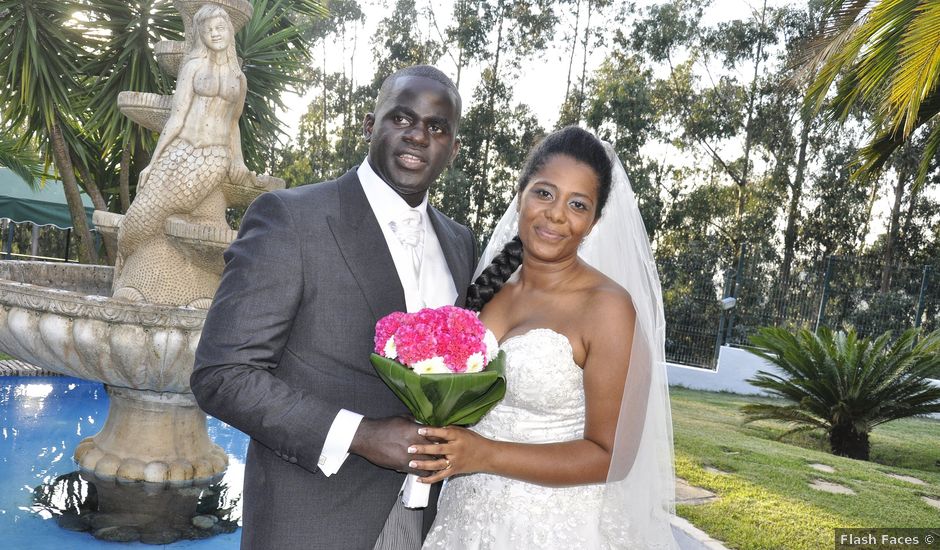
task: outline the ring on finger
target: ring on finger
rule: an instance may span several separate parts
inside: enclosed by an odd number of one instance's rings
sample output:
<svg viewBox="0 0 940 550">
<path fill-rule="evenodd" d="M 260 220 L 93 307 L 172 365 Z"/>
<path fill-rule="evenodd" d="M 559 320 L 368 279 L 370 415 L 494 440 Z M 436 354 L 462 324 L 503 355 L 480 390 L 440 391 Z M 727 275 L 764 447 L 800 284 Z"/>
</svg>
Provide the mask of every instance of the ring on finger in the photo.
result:
<svg viewBox="0 0 940 550">
<path fill-rule="evenodd" d="M 451 460 L 445 457 L 445 459 L 446 466 L 442 469 L 445 470 L 451 469 L 452 465 Z"/>
</svg>

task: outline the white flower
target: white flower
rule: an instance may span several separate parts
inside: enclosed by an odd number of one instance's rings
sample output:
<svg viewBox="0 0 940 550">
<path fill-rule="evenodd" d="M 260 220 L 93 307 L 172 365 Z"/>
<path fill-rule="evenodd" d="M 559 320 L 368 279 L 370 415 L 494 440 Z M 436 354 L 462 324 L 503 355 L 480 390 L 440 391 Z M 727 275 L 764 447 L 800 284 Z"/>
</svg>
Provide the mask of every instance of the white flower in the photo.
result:
<svg viewBox="0 0 940 550">
<path fill-rule="evenodd" d="M 386 358 L 394 360 L 397 358 L 397 348 L 394 339 L 394 335 L 387 340 L 383 349 L 383 354 Z"/>
<path fill-rule="evenodd" d="M 483 341 L 486 348 L 486 360 L 491 361 L 496 358 L 499 350 L 498 342 L 494 334 L 488 329 L 486 329 Z"/>
<path fill-rule="evenodd" d="M 413 366 L 413 370 L 419 375 L 430 374 L 448 374 L 452 372 L 448 369 L 442 357 L 434 357 L 432 358 L 416 362 Z"/>
<path fill-rule="evenodd" d="M 472 354 L 467 360 L 466 363 L 466 373 L 475 373 L 484 370 L 485 364 L 483 354 L 479 352 Z"/>
</svg>

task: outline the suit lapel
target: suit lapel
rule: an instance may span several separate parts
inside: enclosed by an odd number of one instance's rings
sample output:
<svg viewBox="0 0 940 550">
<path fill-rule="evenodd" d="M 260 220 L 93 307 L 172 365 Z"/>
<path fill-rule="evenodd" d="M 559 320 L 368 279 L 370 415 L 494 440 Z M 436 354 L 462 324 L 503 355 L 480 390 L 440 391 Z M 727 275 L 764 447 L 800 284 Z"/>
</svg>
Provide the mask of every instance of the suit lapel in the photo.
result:
<svg viewBox="0 0 940 550">
<path fill-rule="evenodd" d="M 471 274 L 468 269 L 471 261 L 466 255 L 466 249 L 461 244 L 459 237 L 453 229 L 452 225 L 447 223 L 442 214 L 435 208 L 428 206 L 428 215 L 439 241 L 458 294 L 456 304 L 463 307 L 466 297 L 466 292 Z"/>
<path fill-rule="evenodd" d="M 337 179 L 340 204 L 338 217 L 329 216 L 327 220 L 340 251 L 348 267 L 362 291 L 376 321 L 380 318 L 394 311 L 406 311 L 404 292 L 382 231 L 373 213 L 354 169 Z"/>
</svg>

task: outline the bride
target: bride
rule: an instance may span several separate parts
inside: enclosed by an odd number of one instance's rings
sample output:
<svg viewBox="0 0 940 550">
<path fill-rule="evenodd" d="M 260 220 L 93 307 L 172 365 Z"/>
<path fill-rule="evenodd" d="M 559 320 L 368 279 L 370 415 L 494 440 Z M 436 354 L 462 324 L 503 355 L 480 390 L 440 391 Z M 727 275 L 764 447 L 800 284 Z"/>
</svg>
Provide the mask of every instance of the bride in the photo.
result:
<svg viewBox="0 0 940 550">
<path fill-rule="evenodd" d="M 670 528 L 674 493 L 671 422 L 664 368 L 664 325 L 660 285 L 642 220 L 624 171 L 611 148 L 580 127 L 567 127 L 548 136 L 531 152 L 520 178 L 518 193 L 487 246 L 481 266 L 487 266 L 471 288 L 467 306 L 481 311 L 481 321 L 497 335 L 507 356 L 507 396 L 471 430 L 459 427 L 425 428 L 419 430 L 440 444 L 410 447 L 409 452 L 440 457 L 432 460 L 414 460 L 410 466 L 435 472 L 421 480 L 429 484 L 449 477 L 440 497 L 437 519 L 423 547 L 455 549 L 548 548 L 676 548 Z"/>
</svg>

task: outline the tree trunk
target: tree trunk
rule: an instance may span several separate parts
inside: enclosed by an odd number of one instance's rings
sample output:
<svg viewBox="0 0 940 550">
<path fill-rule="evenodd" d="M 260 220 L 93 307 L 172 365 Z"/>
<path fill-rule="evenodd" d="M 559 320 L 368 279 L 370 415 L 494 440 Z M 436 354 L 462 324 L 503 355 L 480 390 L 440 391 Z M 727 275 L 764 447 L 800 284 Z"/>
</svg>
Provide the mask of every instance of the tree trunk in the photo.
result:
<svg viewBox="0 0 940 550">
<path fill-rule="evenodd" d="M 860 249 L 865 242 L 868 234 L 870 230 L 873 214 L 874 205 L 877 200 L 879 188 L 878 179 L 872 178 L 871 185 L 871 192 L 869 195 L 864 222 L 858 234 L 857 241 L 853 244 L 855 249 Z"/>
<path fill-rule="evenodd" d="M 458 54 L 456 64 L 456 75 L 455 86 L 459 93 L 461 79 L 462 69 L 464 62 L 464 45 L 461 33 L 457 33 L 458 38 L 457 42 Z M 453 11 L 454 18 L 457 25 L 461 23 L 461 18 L 465 12 L 464 8 L 465 2 L 458 0 L 455 4 Z"/>
<path fill-rule="evenodd" d="M 77 166 L 82 179 L 83 187 L 91 198 L 96 210 L 109 211 L 107 204 L 87 167 L 77 159 L 73 158 L 73 165 Z M 115 236 L 101 235 L 105 250 L 106 257 L 104 262 L 108 265 L 113 265 L 117 257 L 117 241 Z"/>
<path fill-rule="evenodd" d="M 96 210 L 108 211 L 108 206 L 88 168 L 73 156 L 72 159 L 72 165 L 77 168 L 81 178 L 82 187 L 91 199 Z"/>
<path fill-rule="evenodd" d="M 131 159 L 130 142 L 126 142 L 123 148 L 120 164 L 119 185 L 120 210 L 122 214 L 126 213 L 130 205 L 129 187 L 131 164 Z"/>
<path fill-rule="evenodd" d="M 754 71 L 750 88 L 745 126 L 744 160 L 742 170 L 742 175 L 738 183 L 738 203 L 736 211 L 736 219 L 735 244 L 740 244 L 743 239 L 743 218 L 746 205 L 747 191 L 746 185 L 749 179 L 750 160 L 749 162 L 752 142 L 752 122 L 757 92 L 757 88 L 760 72 L 761 57 L 763 53 L 763 34 L 766 18 L 766 0 L 764 0 L 761 14 L 760 27 L 760 37 L 757 42 L 756 49 Z"/>
<path fill-rule="evenodd" d="M 486 199 L 491 191 L 488 178 L 489 159 L 492 140 L 492 130 L 487 132 L 484 140 L 482 156 L 481 184 L 478 191 L 475 205 L 477 214 L 473 229 L 474 234 L 482 235 L 482 215 L 485 211 Z M 495 82 L 497 82 L 502 44 L 503 25 L 505 17 L 504 2 L 500 1 L 498 5 L 499 21 L 494 61 L 488 86 L 487 108 L 488 118 L 494 117 L 495 109 Z M 488 120 L 491 129 L 495 127 L 495 120 Z"/>
<path fill-rule="evenodd" d="M 805 170 L 807 163 L 807 151 L 811 120 L 808 112 L 804 109 L 801 116 L 802 122 L 795 179 L 791 185 L 791 191 L 788 209 L 787 224 L 784 235 L 784 254 L 781 272 L 781 281 L 783 285 L 788 285 L 795 251 L 797 232 L 797 227 L 799 220 L 799 209 L 805 176 Z"/>
<path fill-rule="evenodd" d="M 581 0 L 577 0 L 576 9 L 575 27 L 572 35 L 575 39 L 571 43 L 571 53 L 570 53 L 568 70 L 566 82 L 566 91 L 563 105 L 566 105 L 568 101 L 570 92 L 572 69 L 577 46 L 576 38 L 578 34 L 580 19 L 580 14 Z"/>
<path fill-rule="evenodd" d="M 890 289 L 891 278 L 893 269 L 895 247 L 899 231 L 900 214 L 901 204 L 908 174 L 907 170 L 899 170 L 897 180 L 894 191 L 894 201 L 892 205 L 888 232 L 886 236 L 885 247 L 883 253 L 883 263 L 880 292 L 885 293 Z"/>
<path fill-rule="evenodd" d="M 62 134 L 58 121 L 54 120 L 49 136 L 54 160 L 62 181 L 77 241 L 79 262 L 89 264 L 95 264 L 98 260 L 82 202 L 78 183 L 75 177 L 68 146 Z"/>
<path fill-rule="evenodd" d="M 860 460 L 869 460 L 870 454 L 870 449 L 869 434 L 865 432 L 858 432 L 850 425 L 843 425 L 839 424 L 832 427 L 829 434 L 832 453 L 839 456 L 843 456 Z"/>
<path fill-rule="evenodd" d="M 580 80 L 579 91 L 577 115 L 574 123 L 580 123 L 582 117 L 584 98 L 584 90 L 586 82 L 587 56 L 588 44 L 590 36 L 590 26 L 592 10 L 592 1 L 588 0 L 587 5 L 587 12 L 586 23 L 583 42 L 583 49 L 582 72 Z"/>
<path fill-rule="evenodd" d="M 920 190 L 925 186 L 921 185 L 911 190 L 911 193 L 908 199 L 908 207 L 905 216 L 904 222 L 900 227 L 898 240 L 902 242 L 911 234 L 913 219 L 916 208 L 918 204 L 919 194 Z"/>
</svg>

